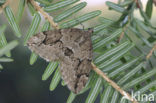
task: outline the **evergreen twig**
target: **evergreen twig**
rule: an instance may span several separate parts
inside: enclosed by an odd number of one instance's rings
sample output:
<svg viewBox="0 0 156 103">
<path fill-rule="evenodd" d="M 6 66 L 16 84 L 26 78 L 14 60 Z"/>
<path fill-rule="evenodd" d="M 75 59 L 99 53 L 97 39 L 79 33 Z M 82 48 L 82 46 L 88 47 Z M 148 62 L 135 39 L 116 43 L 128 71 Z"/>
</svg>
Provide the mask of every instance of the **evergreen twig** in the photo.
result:
<svg viewBox="0 0 156 103">
<path fill-rule="evenodd" d="M 48 20 L 52 26 L 53 27 L 56 29 L 59 29 L 58 24 L 54 22 L 52 17 L 45 12 L 44 11 L 34 0 L 29 0 L 36 10 L 40 12 L 44 17 L 44 18 Z"/>
<path fill-rule="evenodd" d="M 139 103 L 137 102 L 136 101 L 136 100 L 132 98 L 129 94 L 120 88 L 116 83 L 109 79 L 109 77 L 106 77 L 108 76 L 104 74 L 100 69 L 96 67 L 94 63 L 92 63 L 93 69 L 97 74 L 101 76 L 113 87 L 118 91 L 124 96 L 128 98 L 128 99 L 134 103 Z M 34 0 L 29 0 L 31 3 L 36 9 L 38 11 L 43 15 L 45 19 L 47 19 L 50 23 L 55 29 L 59 29 L 59 26 L 54 22 L 52 17 L 50 16 L 45 12 L 43 10 Z"/>
<path fill-rule="evenodd" d="M 1 6 L 0 7 L 0 14 L 1 14 L 3 10 L 10 2 L 10 0 L 6 0 L 6 2 Z"/>
<path fill-rule="evenodd" d="M 153 2 L 155 5 L 156 7 L 156 0 L 153 0 Z"/>
<path fill-rule="evenodd" d="M 150 51 L 146 57 L 147 60 L 151 57 L 153 53 L 156 49 L 156 43 L 154 46 Z"/>
<path fill-rule="evenodd" d="M 98 68 L 96 66 L 93 62 L 92 64 L 93 70 L 99 75 L 105 79 L 109 84 L 119 92 L 125 97 L 129 100 L 133 102 L 134 103 L 138 103 L 135 99 L 130 96 L 130 94 L 123 90 L 121 90 L 123 89 L 119 86 L 113 81 L 104 73 Z"/>
</svg>

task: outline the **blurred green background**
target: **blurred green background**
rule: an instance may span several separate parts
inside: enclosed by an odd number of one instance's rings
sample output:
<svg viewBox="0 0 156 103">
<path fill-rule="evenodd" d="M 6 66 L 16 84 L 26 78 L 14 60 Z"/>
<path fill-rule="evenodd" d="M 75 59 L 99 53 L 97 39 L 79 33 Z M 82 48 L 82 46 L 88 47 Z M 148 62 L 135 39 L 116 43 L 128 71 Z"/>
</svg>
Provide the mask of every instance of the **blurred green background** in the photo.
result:
<svg viewBox="0 0 156 103">
<path fill-rule="evenodd" d="M 61 84 L 57 87 L 55 91 L 51 92 L 49 90 L 49 85 L 51 81 L 52 76 L 46 81 L 42 81 L 41 79 L 44 71 L 48 63 L 44 60 L 40 58 L 39 58 L 35 64 L 31 66 L 29 63 L 30 54 L 31 54 L 30 50 L 22 45 L 23 39 L 22 37 L 20 40 L 19 38 L 20 44 L 20 45 L 13 50 L 12 53 L 12 57 L 14 60 L 14 62 L 8 63 L 2 63 L 2 64 L 4 68 L 0 73 L 0 103 L 65 103 L 66 100 L 70 92 L 66 87 L 61 86 Z M 102 12 L 102 16 L 113 20 L 117 20 L 121 14 L 118 13 L 113 11 L 109 11 L 107 5 L 106 7 L 105 2 L 106 0 L 83 0 L 81 1 L 86 1 L 88 2 L 88 6 L 79 12 L 77 15 L 91 11 L 96 10 L 101 10 Z M 25 10 L 20 26 L 22 32 L 23 37 L 24 37 L 31 23 L 32 18 L 26 6 Z M 0 27 L 4 24 L 8 25 L 8 26 L 5 32 L 5 36 L 6 36 L 8 41 L 12 40 L 17 39 L 14 35 L 12 30 L 9 25 L 3 13 L 0 16 Z M 98 18 L 96 18 L 83 24 L 86 28 L 98 24 L 97 20 L 96 19 Z M 75 103 L 83 103 L 87 95 L 87 93 L 80 95 L 74 102 Z M 19 0 L 13 0 L 12 4 L 11 2 L 11 7 L 13 8 L 15 16 L 16 14 Z M 156 8 L 154 8 L 154 13 L 152 17 L 152 24 L 156 24 L 156 13 Z M 60 9 L 59 11 L 52 14 L 50 15 L 54 16 L 60 12 L 62 11 Z M 140 18 L 140 16 L 137 10 L 136 11 L 136 17 Z M 147 0 L 141 0 L 144 2 L 144 6 L 146 4 Z M 108 0 L 111 1 L 117 2 L 117 0 Z M 95 103 L 99 103 L 98 99 Z M 76 18 L 76 15 L 72 16 Z M 44 18 L 42 22 L 43 24 L 44 22 Z M 83 27 L 79 26 L 77 27 L 81 28 Z"/>
</svg>

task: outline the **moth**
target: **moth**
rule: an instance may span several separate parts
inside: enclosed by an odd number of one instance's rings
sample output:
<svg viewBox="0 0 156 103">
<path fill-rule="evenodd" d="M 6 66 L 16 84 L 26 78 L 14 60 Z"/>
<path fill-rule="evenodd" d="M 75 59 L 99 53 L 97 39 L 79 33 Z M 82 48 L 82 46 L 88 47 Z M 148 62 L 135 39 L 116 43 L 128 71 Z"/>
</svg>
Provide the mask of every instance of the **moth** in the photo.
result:
<svg viewBox="0 0 156 103">
<path fill-rule="evenodd" d="M 86 31 L 81 29 L 74 28 L 70 28 L 68 29 L 51 30 L 47 31 L 41 32 L 33 36 L 28 40 L 27 45 L 30 49 L 30 50 L 34 52 L 47 61 L 60 61 L 60 70 L 62 77 L 63 80 L 70 90 L 76 94 L 80 92 L 85 86 L 87 81 L 88 81 L 90 71 L 92 67 L 91 65 L 92 57 L 92 47 L 91 36 L 93 31 L 94 30 L 90 29 Z"/>
</svg>

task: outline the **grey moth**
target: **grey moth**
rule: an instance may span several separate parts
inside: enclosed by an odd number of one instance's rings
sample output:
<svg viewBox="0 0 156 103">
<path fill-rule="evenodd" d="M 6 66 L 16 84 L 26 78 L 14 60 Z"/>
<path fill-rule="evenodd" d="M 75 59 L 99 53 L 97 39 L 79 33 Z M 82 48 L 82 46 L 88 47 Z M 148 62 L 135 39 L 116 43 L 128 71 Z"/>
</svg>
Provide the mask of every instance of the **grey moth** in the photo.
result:
<svg viewBox="0 0 156 103">
<path fill-rule="evenodd" d="M 75 28 L 70 28 L 68 29 L 51 30 L 38 33 L 30 38 L 27 43 L 27 45 L 30 49 L 30 50 L 34 52 L 47 61 L 60 61 L 60 71 L 63 79 L 65 83 L 71 91 L 77 94 L 78 93 L 84 88 L 88 80 L 90 71 L 92 67 L 91 65 L 92 57 L 92 48 L 91 35 L 93 31 L 94 30 L 87 30 L 87 31 Z"/>
</svg>

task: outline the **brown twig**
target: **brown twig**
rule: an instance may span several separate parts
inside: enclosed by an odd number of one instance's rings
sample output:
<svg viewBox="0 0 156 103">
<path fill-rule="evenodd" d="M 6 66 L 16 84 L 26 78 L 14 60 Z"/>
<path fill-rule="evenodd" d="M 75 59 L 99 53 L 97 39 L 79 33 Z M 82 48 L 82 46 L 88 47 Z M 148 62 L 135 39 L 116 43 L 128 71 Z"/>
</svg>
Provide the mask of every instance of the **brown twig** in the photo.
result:
<svg viewBox="0 0 156 103">
<path fill-rule="evenodd" d="M 55 28 L 55 29 L 59 29 L 58 24 L 54 22 L 52 17 L 45 12 L 44 11 L 34 0 L 29 0 L 33 6 L 34 6 L 36 10 L 40 12 L 44 17 L 46 19 L 50 22 L 51 26 Z"/>
<path fill-rule="evenodd" d="M 133 0 L 136 2 L 137 8 L 141 8 L 141 7 L 138 0 Z"/>
<path fill-rule="evenodd" d="M 124 29 L 117 41 L 117 43 L 121 43 L 120 42 L 124 36 Z"/>
<path fill-rule="evenodd" d="M 120 36 L 118 40 L 117 41 L 118 44 L 122 39 L 124 36 L 124 32 L 127 28 L 128 26 L 127 25 L 129 24 L 130 20 L 130 16 L 128 16 L 128 24 L 126 24 L 126 25 L 123 29 L 123 31 Z M 138 0 L 134 0 L 135 4 L 136 2 L 137 8 L 141 8 L 141 7 Z"/>
<path fill-rule="evenodd" d="M 116 83 L 111 80 L 98 68 L 92 63 L 93 69 L 97 74 L 101 76 L 111 85 L 124 96 L 125 96 L 131 101 L 134 103 L 139 103 L 135 101 L 137 100 L 135 100 L 127 93 L 119 87 Z M 46 18 L 44 19 L 48 19 L 48 20 L 55 29 L 59 29 L 58 25 L 53 21 L 52 17 L 50 17 L 47 13 L 43 11 L 41 7 L 33 0 L 29 0 L 36 9 L 37 10 Z"/>
<path fill-rule="evenodd" d="M 153 2 L 155 5 L 156 7 L 156 0 L 153 0 Z"/>
<path fill-rule="evenodd" d="M 121 89 L 120 86 L 118 86 L 115 82 L 110 79 L 109 78 L 109 77 L 98 68 L 96 67 L 94 63 L 92 63 L 93 70 L 99 75 L 102 77 L 113 87 L 124 96 L 128 98 L 127 99 L 133 102 L 134 103 L 138 103 L 135 99 L 130 96 L 130 94 Z"/>
<path fill-rule="evenodd" d="M 151 57 L 154 51 L 155 49 L 156 51 L 156 43 L 154 46 L 150 51 L 146 57 L 147 60 Z"/>
<path fill-rule="evenodd" d="M 10 0 L 6 0 L 6 2 L 1 6 L 0 7 L 0 13 L 2 13 L 3 9 L 9 4 Z"/>
<path fill-rule="evenodd" d="M 128 27 L 128 25 L 130 21 L 130 17 L 128 17 L 128 22 L 123 28 L 123 30 L 117 41 L 117 43 L 121 43 L 120 42 L 123 38 L 125 34 L 125 31 Z"/>
</svg>

